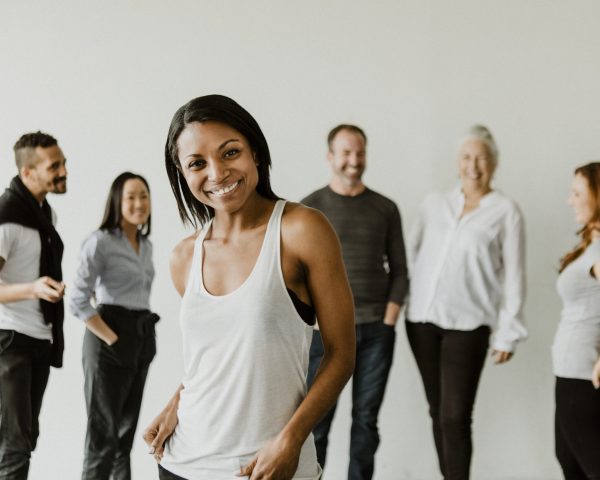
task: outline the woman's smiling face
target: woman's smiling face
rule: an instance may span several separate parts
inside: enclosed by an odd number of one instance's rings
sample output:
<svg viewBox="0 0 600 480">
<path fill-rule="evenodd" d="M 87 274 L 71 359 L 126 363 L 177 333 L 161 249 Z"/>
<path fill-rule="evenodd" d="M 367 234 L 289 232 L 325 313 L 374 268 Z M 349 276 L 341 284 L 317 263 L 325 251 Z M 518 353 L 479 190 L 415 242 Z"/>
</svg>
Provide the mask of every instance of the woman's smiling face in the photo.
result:
<svg viewBox="0 0 600 480">
<path fill-rule="evenodd" d="M 194 122 L 187 125 L 177 140 L 179 167 L 191 192 L 197 200 L 217 211 L 233 212 L 239 210 L 256 190 L 258 182 L 258 173 L 254 153 L 245 137 L 227 124 L 214 121 Z"/>
<path fill-rule="evenodd" d="M 482 141 L 474 138 L 472 138 L 465 141 L 459 152 L 458 161 L 458 169 L 463 189 L 486 192 L 490 189 L 490 185 L 495 169 L 495 163 L 486 144 Z"/>
<path fill-rule="evenodd" d="M 576 174 L 572 180 L 570 197 L 568 199 L 568 204 L 573 208 L 575 215 L 575 219 L 578 224 L 584 226 L 590 223 L 593 219 L 596 207 L 589 185 L 588 181 L 582 174 Z"/>
</svg>

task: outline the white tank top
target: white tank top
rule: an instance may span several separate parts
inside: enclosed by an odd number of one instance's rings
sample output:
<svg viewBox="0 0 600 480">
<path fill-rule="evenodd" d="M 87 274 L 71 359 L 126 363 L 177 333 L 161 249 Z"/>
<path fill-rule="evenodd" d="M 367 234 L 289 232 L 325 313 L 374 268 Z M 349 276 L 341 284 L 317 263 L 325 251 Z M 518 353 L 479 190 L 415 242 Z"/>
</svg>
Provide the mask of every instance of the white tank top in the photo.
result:
<svg viewBox="0 0 600 480">
<path fill-rule="evenodd" d="M 239 480 L 238 473 L 267 441 L 280 433 L 306 395 L 306 377 L 312 329 L 299 316 L 287 291 L 281 268 L 280 227 L 285 201 L 278 200 L 270 217 L 261 249 L 252 272 L 242 285 L 232 292 L 221 296 L 212 295 L 205 289 L 202 276 L 203 241 L 213 222 L 206 224 L 196 240 L 191 268 L 181 307 L 180 320 L 183 339 L 183 353 L 185 373 L 178 411 L 179 422 L 173 435 L 168 442 L 161 465 L 172 473 L 191 480 Z M 312 433 L 303 445 L 295 480 L 317 480 L 320 475 Z"/>
</svg>

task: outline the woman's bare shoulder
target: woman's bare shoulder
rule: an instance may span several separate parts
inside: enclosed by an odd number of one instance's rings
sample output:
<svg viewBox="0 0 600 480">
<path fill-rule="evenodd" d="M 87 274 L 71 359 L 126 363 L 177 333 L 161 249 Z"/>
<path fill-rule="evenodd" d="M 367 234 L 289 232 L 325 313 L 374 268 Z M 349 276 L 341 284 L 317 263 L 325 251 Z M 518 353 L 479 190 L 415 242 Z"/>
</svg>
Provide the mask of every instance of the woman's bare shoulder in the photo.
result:
<svg viewBox="0 0 600 480">
<path fill-rule="evenodd" d="M 184 294 L 186 286 L 187 279 L 191 265 L 194 250 L 195 242 L 198 236 L 199 232 L 196 232 L 178 243 L 173 250 L 170 257 L 170 270 L 173 283 L 176 289 L 181 296 Z"/>
<path fill-rule="evenodd" d="M 289 228 L 314 229 L 326 228 L 330 226 L 329 222 L 323 213 L 316 209 L 304 205 L 300 203 L 291 202 L 287 202 L 283 213 L 282 222 Z"/>
<path fill-rule="evenodd" d="M 282 237 L 284 242 L 296 245 L 300 248 L 317 246 L 321 242 L 325 243 L 332 240 L 337 241 L 337 237 L 332 226 L 324 214 L 318 210 L 306 206 L 299 203 L 288 202 L 285 207 L 284 213 L 282 219 Z"/>
<path fill-rule="evenodd" d="M 188 263 L 193 255 L 194 248 L 196 240 L 199 234 L 199 230 L 193 234 L 185 238 L 178 243 L 174 248 L 171 253 L 170 260 L 171 268 L 175 268 L 180 267 Z"/>
</svg>

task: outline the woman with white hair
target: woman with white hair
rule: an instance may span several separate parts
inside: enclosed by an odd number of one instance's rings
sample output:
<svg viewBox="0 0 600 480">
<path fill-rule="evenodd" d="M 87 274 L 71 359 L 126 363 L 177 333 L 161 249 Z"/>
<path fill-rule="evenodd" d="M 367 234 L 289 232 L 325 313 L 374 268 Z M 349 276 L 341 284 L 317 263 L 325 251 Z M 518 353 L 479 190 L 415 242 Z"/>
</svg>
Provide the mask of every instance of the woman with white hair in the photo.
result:
<svg viewBox="0 0 600 480">
<path fill-rule="evenodd" d="M 412 266 L 411 289 L 406 325 L 408 338 L 422 378 L 433 424 L 433 433 L 441 471 L 446 480 L 468 480 L 472 453 L 471 434 L 472 412 L 479 380 L 490 341 L 491 330 L 495 330 L 491 345 L 495 363 L 500 364 L 510 360 L 518 342 L 526 338 L 527 332 L 522 322 L 522 312 L 525 290 L 525 242 L 523 217 L 516 203 L 492 187 L 491 182 L 498 162 L 498 149 L 490 132 L 485 126 L 475 125 L 469 129 L 460 146 L 458 160 L 460 186 L 448 193 L 438 193 L 428 196 L 421 207 L 409 241 Z"/>
</svg>

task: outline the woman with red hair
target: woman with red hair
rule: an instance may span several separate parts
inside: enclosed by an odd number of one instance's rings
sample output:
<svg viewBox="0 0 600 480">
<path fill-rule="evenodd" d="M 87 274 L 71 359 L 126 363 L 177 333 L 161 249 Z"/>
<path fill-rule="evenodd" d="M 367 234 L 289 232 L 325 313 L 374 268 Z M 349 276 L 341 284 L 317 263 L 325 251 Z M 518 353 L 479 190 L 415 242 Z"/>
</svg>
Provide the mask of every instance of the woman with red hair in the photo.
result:
<svg viewBox="0 0 600 480">
<path fill-rule="evenodd" d="M 557 282 L 557 289 L 563 303 L 563 308 L 553 347 L 553 367 L 556 379 L 555 449 L 566 480 L 591 480 L 600 479 L 600 456 L 598 450 L 600 446 L 600 382 L 600 162 L 594 162 L 576 169 L 568 202 L 574 210 L 576 222 L 583 226 L 579 232 L 581 239 L 578 245 L 561 259 L 560 272 Z"/>
</svg>

